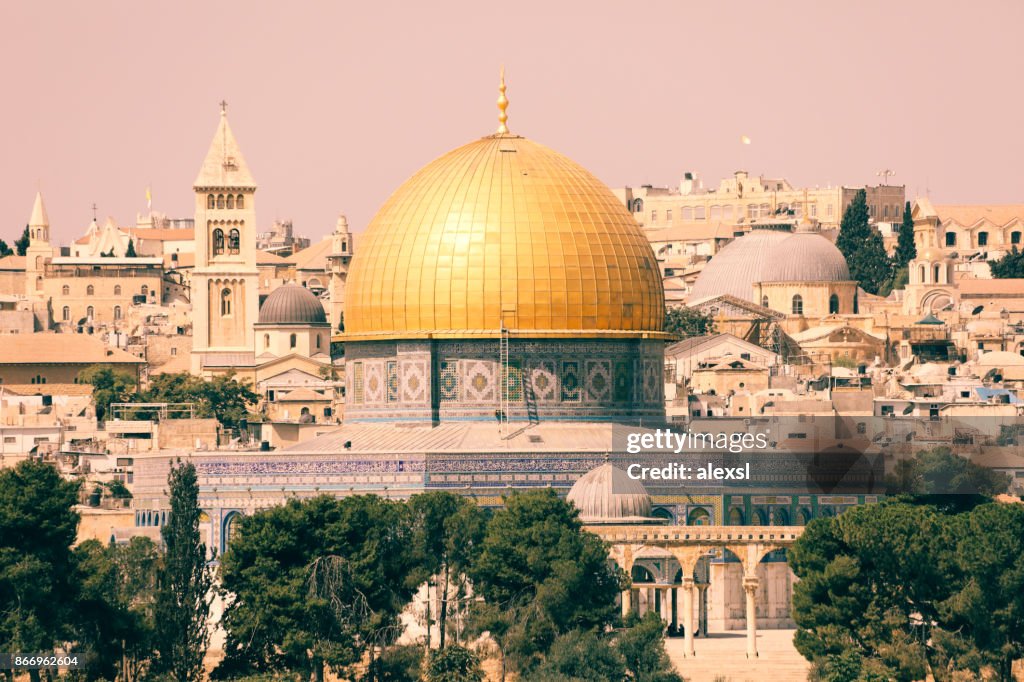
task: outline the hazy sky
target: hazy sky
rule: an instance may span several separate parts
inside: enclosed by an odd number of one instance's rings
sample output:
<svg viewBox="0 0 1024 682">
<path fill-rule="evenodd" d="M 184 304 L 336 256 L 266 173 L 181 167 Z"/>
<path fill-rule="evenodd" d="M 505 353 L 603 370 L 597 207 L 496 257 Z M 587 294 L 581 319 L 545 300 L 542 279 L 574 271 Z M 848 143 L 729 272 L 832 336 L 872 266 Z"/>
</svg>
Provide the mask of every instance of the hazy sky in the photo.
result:
<svg viewBox="0 0 1024 682">
<path fill-rule="evenodd" d="M 0 6 L 0 59 L 4 98 L 0 115 L 0 236 L 11 242 L 27 222 L 37 186 L 44 192 L 55 240 L 63 243 L 81 234 L 91 217 L 90 205 L 128 225 L 145 206 L 145 188 L 152 185 L 154 208 L 182 218 L 193 214 L 192 184 L 217 123 L 220 99 L 228 100 L 230 121 L 258 183 L 257 210 L 261 229 L 277 217 L 294 219 L 297 231 L 317 238 L 331 230 L 340 211 L 360 231 L 389 193 L 417 169 L 445 151 L 495 130 L 498 65 L 507 65 L 510 128 L 580 161 L 609 185 L 676 184 L 683 171 L 696 171 L 710 184 L 739 167 L 809 185 L 875 183 L 877 170 L 890 167 L 911 197 L 928 189 L 935 203 L 1024 203 L 1024 44 L 1024 2 L 765 2 L 724 1 L 628 2 L 411 2 L 92 2 L 3 2 Z M 741 134 L 753 138 L 750 147 L 738 144 Z"/>
</svg>

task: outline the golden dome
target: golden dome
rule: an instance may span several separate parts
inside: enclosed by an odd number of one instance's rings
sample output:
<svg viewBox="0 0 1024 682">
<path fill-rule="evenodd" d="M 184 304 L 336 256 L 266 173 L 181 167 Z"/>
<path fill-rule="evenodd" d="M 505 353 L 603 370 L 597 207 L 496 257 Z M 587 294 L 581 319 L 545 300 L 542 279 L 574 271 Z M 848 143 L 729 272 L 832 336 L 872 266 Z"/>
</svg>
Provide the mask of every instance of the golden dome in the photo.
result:
<svg viewBox="0 0 1024 682">
<path fill-rule="evenodd" d="M 607 187 L 581 166 L 544 146 L 515 135 L 497 134 L 469 143 L 429 163 L 397 189 L 371 221 L 354 256 L 346 288 L 345 339 L 497 336 L 502 324 L 518 336 L 548 336 L 552 337 L 660 335 L 664 316 L 663 288 L 654 254 L 640 227 Z"/>
</svg>

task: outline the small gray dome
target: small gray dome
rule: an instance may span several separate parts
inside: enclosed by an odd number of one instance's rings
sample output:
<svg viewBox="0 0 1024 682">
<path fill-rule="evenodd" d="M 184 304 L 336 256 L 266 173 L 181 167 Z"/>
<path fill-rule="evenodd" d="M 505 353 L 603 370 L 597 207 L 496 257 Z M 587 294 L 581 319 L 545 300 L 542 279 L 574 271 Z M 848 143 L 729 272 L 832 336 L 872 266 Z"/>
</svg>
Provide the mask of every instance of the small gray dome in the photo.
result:
<svg viewBox="0 0 1024 682">
<path fill-rule="evenodd" d="M 293 283 L 290 283 L 276 289 L 266 298 L 259 311 L 258 323 L 273 325 L 327 325 L 325 310 L 318 298 L 306 288 Z"/>
<path fill-rule="evenodd" d="M 788 232 L 773 230 L 753 230 L 747 234 L 732 241 L 711 258 L 697 279 L 688 300 L 694 301 L 727 294 L 743 300 L 753 301 L 753 284 L 762 281 L 761 272 L 772 257 L 774 247 L 793 235 Z"/>
<path fill-rule="evenodd" d="M 643 485 L 637 480 L 632 479 L 622 470 L 609 463 L 605 463 L 588 472 L 576 481 L 568 493 L 567 500 L 576 506 L 580 513 L 580 519 L 585 523 L 632 523 L 650 520 L 652 506 L 650 497 Z"/>
<path fill-rule="evenodd" d="M 770 259 L 763 266 L 760 282 L 824 282 L 847 281 L 851 279 L 847 263 L 839 249 L 827 238 L 811 232 L 795 233 L 777 244 Z"/>
</svg>

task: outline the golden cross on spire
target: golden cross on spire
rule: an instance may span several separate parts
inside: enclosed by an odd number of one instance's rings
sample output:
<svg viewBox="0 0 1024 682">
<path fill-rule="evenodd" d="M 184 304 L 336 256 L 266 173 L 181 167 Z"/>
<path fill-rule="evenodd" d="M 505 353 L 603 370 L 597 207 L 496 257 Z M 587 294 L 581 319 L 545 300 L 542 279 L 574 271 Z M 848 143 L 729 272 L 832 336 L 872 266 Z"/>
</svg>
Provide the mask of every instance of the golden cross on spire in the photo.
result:
<svg viewBox="0 0 1024 682">
<path fill-rule="evenodd" d="M 497 105 L 499 109 L 499 125 L 497 130 L 497 134 L 508 134 L 509 130 L 506 124 L 508 117 L 506 112 L 509 102 L 505 94 L 506 88 L 504 73 L 504 66 L 502 65 L 500 74 L 499 97 L 497 101 Z"/>
</svg>

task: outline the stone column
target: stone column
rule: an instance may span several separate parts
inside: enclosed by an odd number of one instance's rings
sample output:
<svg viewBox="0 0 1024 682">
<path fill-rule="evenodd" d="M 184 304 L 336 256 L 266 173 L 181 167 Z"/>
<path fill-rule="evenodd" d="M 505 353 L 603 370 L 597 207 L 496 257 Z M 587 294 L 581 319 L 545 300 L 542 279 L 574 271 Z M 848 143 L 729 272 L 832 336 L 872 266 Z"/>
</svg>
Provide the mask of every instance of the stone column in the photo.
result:
<svg viewBox="0 0 1024 682">
<path fill-rule="evenodd" d="M 657 604 L 656 597 L 656 588 L 650 586 L 647 590 L 647 611 L 656 611 Z M 644 613 L 639 615 L 645 615 Z"/>
<path fill-rule="evenodd" d="M 695 656 L 694 645 L 693 593 L 694 581 L 692 577 L 684 577 L 682 582 L 683 602 L 684 651 L 684 656 L 691 657 Z"/>
<path fill-rule="evenodd" d="M 758 656 L 756 641 L 757 632 L 756 619 L 756 607 L 755 598 L 759 583 L 759 579 L 755 576 L 745 576 L 743 579 L 743 588 L 746 594 L 746 619 L 747 641 L 747 658 L 754 658 Z"/>
<path fill-rule="evenodd" d="M 708 599 L 707 594 L 709 583 L 698 583 L 696 586 L 698 590 L 698 627 L 700 638 L 707 638 L 708 618 Z"/>
<path fill-rule="evenodd" d="M 621 594 L 621 615 L 624 620 L 629 614 L 631 610 L 631 589 L 626 589 Z"/>
</svg>

